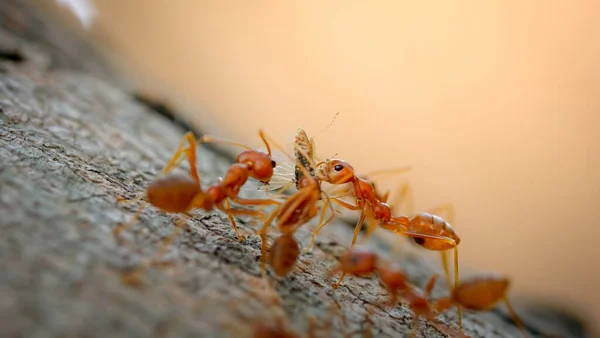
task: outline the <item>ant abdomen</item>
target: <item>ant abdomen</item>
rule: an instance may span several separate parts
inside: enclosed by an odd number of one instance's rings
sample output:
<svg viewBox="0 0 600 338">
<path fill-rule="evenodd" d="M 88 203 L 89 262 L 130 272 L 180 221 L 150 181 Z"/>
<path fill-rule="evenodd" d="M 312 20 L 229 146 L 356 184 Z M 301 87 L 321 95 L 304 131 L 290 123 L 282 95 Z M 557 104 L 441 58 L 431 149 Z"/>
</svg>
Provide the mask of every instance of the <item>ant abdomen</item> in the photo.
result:
<svg viewBox="0 0 600 338">
<path fill-rule="evenodd" d="M 483 311 L 491 308 L 505 296 L 509 285 L 508 279 L 502 277 L 490 276 L 481 277 L 466 281 L 461 282 L 454 294 L 454 299 L 464 308 L 477 311 Z"/>
<path fill-rule="evenodd" d="M 174 213 L 187 211 L 191 203 L 198 194 L 202 193 L 198 184 L 191 176 L 183 174 L 174 173 L 160 177 L 153 181 L 147 189 L 148 201 L 155 206 L 165 211 Z"/>
<path fill-rule="evenodd" d="M 447 240 L 414 236 L 413 239 L 415 243 L 429 250 L 443 251 L 452 249 L 460 243 L 460 238 L 451 225 L 439 216 L 426 213 L 418 213 L 411 221 L 411 228 L 416 231 L 425 235 L 431 235 L 449 238 Z"/>
<path fill-rule="evenodd" d="M 270 256 L 270 263 L 273 270 L 276 274 L 283 277 L 287 275 L 295 265 L 299 255 L 300 249 L 298 244 L 294 237 L 291 235 L 282 235 L 276 239 L 271 248 Z"/>
<path fill-rule="evenodd" d="M 252 150 L 248 150 L 239 154 L 237 158 L 237 162 L 241 164 L 245 164 L 247 168 L 249 176 L 255 179 L 263 182 L 268 183 L 272 177 L 274 172 L 273 170 L 276 164 L 271 158 L 268 154 L 261 152 Z"/>
<path fill-rule="evenodd" d="M 340 264 L 344 272 L 353 274 L 358 276 L 371 273 L 375 271 L 377 267 L 377 257 L 376 253 L 371 251 L 367 249 L 359 248 L 355 248 L 340 258 Z"/>
</svg>

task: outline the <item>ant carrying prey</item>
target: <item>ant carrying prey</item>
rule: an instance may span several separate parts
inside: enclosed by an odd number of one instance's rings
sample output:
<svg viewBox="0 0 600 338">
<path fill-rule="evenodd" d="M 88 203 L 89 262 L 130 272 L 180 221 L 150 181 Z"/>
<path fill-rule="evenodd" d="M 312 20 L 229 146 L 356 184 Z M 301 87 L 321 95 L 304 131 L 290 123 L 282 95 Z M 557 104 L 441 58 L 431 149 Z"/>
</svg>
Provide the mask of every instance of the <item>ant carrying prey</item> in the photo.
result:
<svg viewBox="0 0 600 338">
<path fill-rule="evenodd" d="M 287 275 L 295 263 L 299 255 L 299 246 L 293 236 L 297 229 L 308 222 L 318 214 L 319 210 L 317 204 L 324 196 L 325 204 L 322 209 L 319 221 L 319 226 L 323 226 L 329 223 L 335 215 L 335 210 L 331 207 L 330 197 L 322 191 L 318 180 L 312 176 L 307 168 L 302 165 L 298 168 L 301 174 L 298 175 L 299 179 L 297 183 L 298 191 L 287 197 L 285 202 L 277 207 L 266 220 L 260 231 L 260 235 L 262 242 L 261 248 L 262 252 L 261 266 L 263 271 L 265 270 L 265 263 L 267 259 L 266 240 L 268 228 L 272 221 L 277 219 L 276 226 L 281 235 L 274 243 L 271 249 L 270 258 L 270 263 L 276 273 L 281 276 Z M 326 211 L 329 207 L 332 213 L 329 219 L 325 220 Z M 270 141 L 273 145 L 285 153 L 279 145 L 271 139 Z M 304 150 L 300 149 L 298 151 L 302 152 Z"/>
</svg>

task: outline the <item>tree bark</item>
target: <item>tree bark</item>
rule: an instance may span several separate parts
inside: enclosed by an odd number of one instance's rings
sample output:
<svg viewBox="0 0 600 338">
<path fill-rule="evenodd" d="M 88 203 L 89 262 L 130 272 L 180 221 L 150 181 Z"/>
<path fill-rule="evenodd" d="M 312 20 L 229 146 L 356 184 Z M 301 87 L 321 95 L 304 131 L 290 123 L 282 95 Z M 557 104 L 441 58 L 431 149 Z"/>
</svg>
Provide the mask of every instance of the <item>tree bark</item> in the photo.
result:
<svg viewBox="0 0 600 338">
<path fill-rule="evenodd" d="M 141 194 L 171 156 L 185 130 L 135 98 L 118 75 L 110 69 L 95 50 L 64 29 L 28 1 L 3 1 L 0 12 L 0 225 L 0 332 L 6 337 L 115 337 L 119 336 L 168 337 L 251 337 L 256 324 L 283 321 L 291 329 L 306 335 L 313 317 L 321 327 L 315 334 L 321 337 L 362 336 L 368 330 L 375 337 L 398 337 L 410 334 L 413 316 L 406 304 L 389 309 L 382 305 L 388 296 L 375 278 L 347 278 L 340 289 L 333 289 L 327 273 L 337 262 L 351 236 L 348 226 L 341 222 L 330 225 L 320 237 L 312 253 L 301 255 L 298 265 L 287 278 L 262 277 L 259 268 L 260 242 L 248 220 L 239 219 L 240 227 L 248 237 L 242 244 L 237 240 L 227 217 L 217 212 L 195 212 L 188 229 L 170 246 L 161 260 L 165 266 L 152 266 L 146 275 L 147 285 L 142 289 L 129 287 L 122 282 L 123 273 L 145 261 L 157 251 L 162 240 L 174 231 L 173 217 L 148 206 L 134 227 L 122 234 L 123 242 L 113 240 L 112 229 L 131 218 L 137 206 L 115 203 L 120 196 L 132 199 Z M 477 337 L 519 337 L 520 333 L 503 309 L 485 313 L 466 313 L 464 319 L 465 334 Z M 554 315 L 528 325 L 531 336 L 543 336 L 541 332 L 553 332 L 558 336 L 585 336 L 583 329 L 566 316 Z M 203 182 L 212 182 L 224 174 L 232 159 L 203 147 L 199 152 L 199 169 Z M 447 311 L 433 323 L 421 321 L 419 332 L 424 337 L 442 337 L 457 331 L 456 311 Z M 420 256 L 407 253 L 401 261 L 413 283 L 421 289 L 435 270 Z M 448 294 L 442 277 L 433 294 L 434 298 Z M 297 238 L 307 245 L 310 232 L 306 227 L 299 230 Z M 259 192 L 244 192 L 259 197 Z"/>
</svg>

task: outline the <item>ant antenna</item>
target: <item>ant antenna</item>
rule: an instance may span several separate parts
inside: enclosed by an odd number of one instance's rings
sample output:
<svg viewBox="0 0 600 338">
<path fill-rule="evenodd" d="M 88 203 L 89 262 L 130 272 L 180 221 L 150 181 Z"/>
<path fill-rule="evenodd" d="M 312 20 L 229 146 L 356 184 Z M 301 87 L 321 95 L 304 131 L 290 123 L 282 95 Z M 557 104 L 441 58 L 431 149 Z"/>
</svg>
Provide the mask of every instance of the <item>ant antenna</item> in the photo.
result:
<svg viewBox="0 0 600 338">
<path fill-rule="evenodd" d="M 330 123 L 323 129 L 318 133 L 320 133 L 324 131 L 333 125 L 333 124 L 337 118 L 340 113 L 341 112 L 337 112 L 334 116 L 334 117 Z"/>
<path fill-rule="evenodd" d="M 253 148 L 239 142 L 226 139 L 223 139 L 215 137 L 208 135 L 204 135 L 196 141 L 196 144 L 199 145 L 203 143 L 222 143 L 240 147 L 244 148 L 248 150 L 253 150 Z"/>
<path fill-rule="evenodd" d="M 276 148 L 280 151 L 292 162 L 294 162 L 294 159 L 285 151 L 283 147 L 282 147 L 269 136 L 266 135 L 262 129 L 259 132 L 264 141 L 267 142 L 267 140 Z M 306 158 L 309 163 L 310 166 L 314 167 L 314 164 L 311 158 L 306 153 L 303 149 L 299 148 L 294 145 L 294 149 L 298 151 Z M 310 174 L 307 169 L 303 166 L 302 165 L 300 169 L 301 169 L 303 173 L 306 177 L 310 177 Z"/>
</svg>

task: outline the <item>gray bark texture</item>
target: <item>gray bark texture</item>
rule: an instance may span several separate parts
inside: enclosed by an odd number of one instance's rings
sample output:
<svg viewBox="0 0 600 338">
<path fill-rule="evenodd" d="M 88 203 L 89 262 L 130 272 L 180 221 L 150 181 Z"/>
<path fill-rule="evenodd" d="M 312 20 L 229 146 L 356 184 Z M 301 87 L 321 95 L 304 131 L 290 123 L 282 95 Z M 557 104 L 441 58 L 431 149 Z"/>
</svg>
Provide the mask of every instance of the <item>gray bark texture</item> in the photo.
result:
<svg viewBox="0 0 600 338">
<path fill-rule="evenodd" d="M 147 207 L 136 224 L 122 234 L 123 241 L 116 241 L 111 234 L 115 226 L 130 219 L 139 204 L 117 204 L 117 197 L 132 199 L 141 194 L 174 152 L 185 130 L 139 101 L 91 47 L 55 23 L 29 1 L 2 1 L 0 12 L 0 331 L 2 337 L 252 337 L 257 324 L 280 323 L 306 337 L 312 324 L 315 337 L 364 337 L 366 330 L 375 337 L 403 337 L 411 333 L 413 313 L 405 304 L 386 309 L 387 294 L 375 278 L 348 278 L 337 291 L 330 286 L 336 280 L 326 275 L 350 242 L 351 229 L 342 221 L 328 226 L 311 253 L 302 255 L 297 266 L 287 278 L 262 277 L 259 266 L 261 243 L 247 217 L 237 220 L 247 239 L 239 243 L 226 216 L 218 212 L 196 212 L 188 222 L 189 228 L 168 247 L 166 253 L 145 274 L 145 287 L 136 288 L 123 284 L 123 273 L 154 256 L 164 238 L 173 232 L 175 216 Z M 517 337 L 521 336 L 501 304 L 493 312 L 464 314 L 465 333 L 474 337 Z M 517 307 L 527 323 L 531 336 L 585 336 L 581 326 L 566 315 L 551 313 L 536 315 Z M 211 183 L 224 174 L 233 160 L 207 147 L 199 150 L 199 170 L 204 183 Z M 444 337 L 458 332 L 455 310 L 440 315 L 434 323 L 422 320 L 417 337 Z M 400 260 L 414 285 L 422 289 L 434 270 L 420 255 L 406 255 Z M 433 298 L 448 294 L 442 277 L 434 290 Z M 311 231 L 303 227 L 296 236 L 306 247 Z M 260 197 L 261 193 L 245 191 L 248 196 Z M 384 251 L 374 238 L 373 245 Z"/>
</svg>

